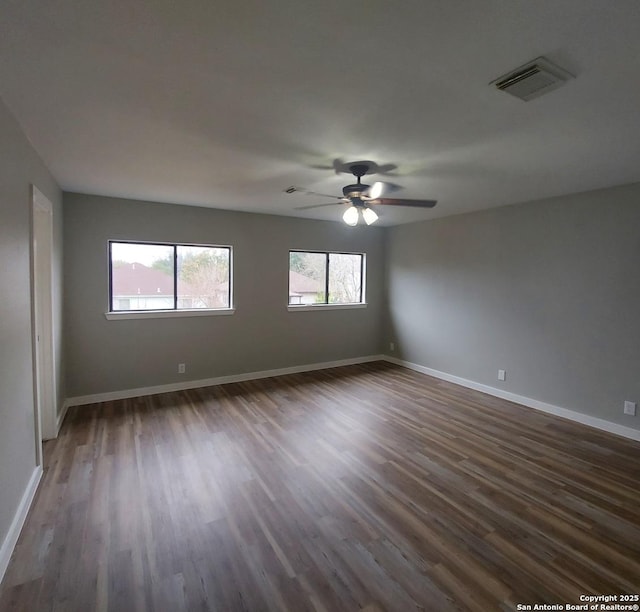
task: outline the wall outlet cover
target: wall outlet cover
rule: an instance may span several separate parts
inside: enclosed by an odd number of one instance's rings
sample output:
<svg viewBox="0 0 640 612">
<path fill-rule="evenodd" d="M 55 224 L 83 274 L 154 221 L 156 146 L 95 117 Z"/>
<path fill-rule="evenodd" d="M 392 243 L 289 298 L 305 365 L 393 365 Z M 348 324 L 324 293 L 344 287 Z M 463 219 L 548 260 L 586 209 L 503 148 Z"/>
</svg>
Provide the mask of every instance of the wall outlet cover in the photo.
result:
<svg viewBox="0 0 640 612">
<path fill-rule="evenodd" d="M 506 370 L 499 369 L 498 372 L 498 380 L 501 381 L 505 381 L 506 379 Z"/>
<path fill-rule="evenodd" d="M 632 416 L 636 416 L 636 411 L 637 405 L 635 402 L 629 401 L 624 401 L 624 414 Z"/>
</svg>

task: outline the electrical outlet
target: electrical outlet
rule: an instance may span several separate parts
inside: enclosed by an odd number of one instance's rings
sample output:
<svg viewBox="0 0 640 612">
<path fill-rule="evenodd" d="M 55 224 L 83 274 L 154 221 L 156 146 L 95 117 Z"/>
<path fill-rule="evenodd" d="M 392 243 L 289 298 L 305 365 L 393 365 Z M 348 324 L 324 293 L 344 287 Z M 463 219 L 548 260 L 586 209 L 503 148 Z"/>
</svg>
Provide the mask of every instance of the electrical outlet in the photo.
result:
<svg viewBox="0 0 640 612">
<path fill-rule="evenodd" d="M 389 348 L 391 352 L 395 351 L 395 344 L 394 342 L 390 342 L 389 344 Z"/>
<path fill-rule="evenodd" d="M 501 381 L 506 381 L 506 370 L 500 369 L 498 371 L 498 380 Z"/>
<path fill-rule="evenodd" d="M 627 415 L 632 416 L 636 416 L 636 411 L 637 405 L 635 402 L 629 401 L 624 401 L 624 414 Z"/>
<path fill-rule="evenodd" d="M 186 371 L 186 364 L 183 363 L 179 363 L 178 366 L 178 373 L 180 374 L 184 374 Z"/>
</svg>

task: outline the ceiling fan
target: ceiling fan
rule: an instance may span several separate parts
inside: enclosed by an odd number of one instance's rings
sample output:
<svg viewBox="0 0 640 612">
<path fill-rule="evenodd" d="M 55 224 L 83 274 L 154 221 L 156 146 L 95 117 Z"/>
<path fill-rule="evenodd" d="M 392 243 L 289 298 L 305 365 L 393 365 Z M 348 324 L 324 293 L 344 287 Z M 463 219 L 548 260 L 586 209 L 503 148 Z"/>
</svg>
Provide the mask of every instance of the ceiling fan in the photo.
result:
<svg viewBox="0 0 640 612">
<path fill-rule="evenodd" d="M 357 183 L 344 186 L 342 197 L 314 192 L 303 188 L 292 186 L 284 190 L 286 194 L 299 192 L 311 195 L 333 198 L 337 200 L 336 202 L 299 207 L 295 210 L 304 210 L 339 204 L 348 204 L 349 206 L 343 215 L 344 222 L 351 226 L 356 226 L 361 215 L 367 225 L 377 222 L 378 216 L 371 206 L 385 205 L 392 206 L 403 206 L 419 208 L 433 208 L 436 204 L 436 200 L 421 200 L 388 198 L 382 197 L 384 193 L 399 188 L 394 184 L 379 181 L 370 186 L 361 182 L 361 178 L 371 170 L 370 164 L 366 162 L 355 162 L 348 165 L 350 171 L 357 179 Z"/>
</svg>

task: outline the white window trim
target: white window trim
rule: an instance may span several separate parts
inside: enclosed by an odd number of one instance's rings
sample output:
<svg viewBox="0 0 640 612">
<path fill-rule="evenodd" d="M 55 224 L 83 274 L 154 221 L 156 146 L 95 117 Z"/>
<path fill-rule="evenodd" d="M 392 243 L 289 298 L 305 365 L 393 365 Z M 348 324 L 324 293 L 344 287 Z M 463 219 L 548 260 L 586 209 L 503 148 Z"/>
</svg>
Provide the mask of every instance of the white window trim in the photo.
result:
<svg viewBox="0 0 640 612">
<path fill-rule="evenodd" d="M 367 308 L 367 303 L 363 302 L 357 302 L 359 303 L 335 304 L 323 304 L 325 303 L 318 304 L 292 305 L 288 305 L 287 309 L 289 312 L 306 311 L 329 310 L 356 309 Z"/>
<path fill-rule="evenodd" d="M 104 315 L 107 320 L 149 319 L 160 318 L 190 317 L 209 316 L 232 315 L 235 313 L 235 308 L 225 308 L 223 309 L 198 309 L 160 310 L 138 311 L 121 311 L 105 312 Z"/>
</svg>

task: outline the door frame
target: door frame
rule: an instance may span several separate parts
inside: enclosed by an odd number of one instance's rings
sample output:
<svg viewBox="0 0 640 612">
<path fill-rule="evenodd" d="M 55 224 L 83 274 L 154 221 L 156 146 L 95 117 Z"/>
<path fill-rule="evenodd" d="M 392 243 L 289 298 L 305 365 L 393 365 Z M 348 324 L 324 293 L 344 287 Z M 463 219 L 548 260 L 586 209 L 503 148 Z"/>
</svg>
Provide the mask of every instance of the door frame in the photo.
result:
<svg viewBox="0 0 640 612">
<path fill-rule="evenodd" d="M 34 432 L 36 439 L 36 457 L 37 465 L 42 465 L 42 440 L 57 438 L 57 408 L 56 367 L 54 355 L 53 320 L 53 205 L 36 186 L 32 185 L 31 211 L 32 215 L 31 286 L 32 292 L 32 330 L 35 408 L 34 413 Z"/>
</svg>

